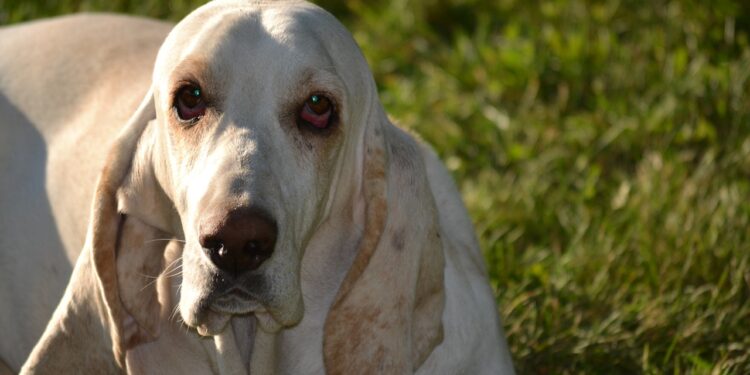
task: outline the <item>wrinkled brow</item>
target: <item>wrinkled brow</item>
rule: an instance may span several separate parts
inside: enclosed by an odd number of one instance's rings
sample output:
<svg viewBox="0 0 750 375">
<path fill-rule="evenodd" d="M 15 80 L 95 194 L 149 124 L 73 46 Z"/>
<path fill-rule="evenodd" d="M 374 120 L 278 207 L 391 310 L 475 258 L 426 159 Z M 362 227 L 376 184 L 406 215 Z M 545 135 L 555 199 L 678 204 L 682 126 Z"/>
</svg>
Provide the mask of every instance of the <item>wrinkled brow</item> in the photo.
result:
<svg viewBox="0 0 750 375">
<path fill-rule="evenodd" d="M 306 69 L 300 74 L 298 76 L 299 87 L 305 90 L 321 90 L 336 96 L 340 99 L 346 94 L 346 87 L 336 73 L 332 66 L 328 67 L 319 67 Z"/>
<path fill-rule="evenodd" d="M 212 84 L 213 82 L 213 75 L 209 65 L 205 60 L 193 58 L 189 57 L 179 63 L 172 71 L 170 75 L 170 81 L 173 85 L 175 82 L 186 81 L 194 81 L 199 84 L 203 85 Z"/>
</svg>

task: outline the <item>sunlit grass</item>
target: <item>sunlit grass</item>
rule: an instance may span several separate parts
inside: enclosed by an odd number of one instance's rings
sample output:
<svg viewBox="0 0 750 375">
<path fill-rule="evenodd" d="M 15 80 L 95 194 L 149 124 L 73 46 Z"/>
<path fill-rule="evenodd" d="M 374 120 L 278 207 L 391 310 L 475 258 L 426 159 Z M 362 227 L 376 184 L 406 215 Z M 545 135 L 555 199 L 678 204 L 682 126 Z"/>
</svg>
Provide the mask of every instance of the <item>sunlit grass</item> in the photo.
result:
<svg viewBox="0 0 750 375">
<path fill-rule="evenodd" d="M 341 18 L 361 45 L 378 82 L 383 103 L 394 118 L 433 144 L 456 178 L 473 217 L 490 272 L 513 355 L 520 373 L 562 374 L 569 373 L 650 373 L 750 374 L 750 100 L 750 3 L 739 1 L 651 1 L 514 0 L 324 1 L 320 3 Z M 84 10 L 124 11 L 177 20 L 200 2 L 65 0 L 53 5 L 11 0 L 0 12 L 1 22 L 14 22 L 60 13 Z"/>
</svg>

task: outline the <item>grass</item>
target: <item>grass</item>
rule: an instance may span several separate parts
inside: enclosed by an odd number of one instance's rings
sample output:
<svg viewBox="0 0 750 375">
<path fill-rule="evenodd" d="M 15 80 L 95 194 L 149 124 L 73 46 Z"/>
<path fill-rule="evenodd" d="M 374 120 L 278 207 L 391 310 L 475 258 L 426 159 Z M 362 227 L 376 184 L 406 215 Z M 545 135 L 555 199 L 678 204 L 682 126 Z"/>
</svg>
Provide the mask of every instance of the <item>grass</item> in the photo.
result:
<svg viewBox="0 0 750 375">
<path fill-rule="evenodd" d="M 416 131 L 435 147 L 458 182 L 477 228 L 517 369 L 521 374 L 750 374 L 750 39 L 750 2 L 721 0 L 588 1 L 576 0 L 392 0 L 375 2 L 322 0 L 321 4 L 344 21 L 361 45 L 373 69 L 385 108 L 401 124 Z M 49 15 L 84 10 L 124 11 L 178 20 L 200 1 L 181 0 L 166 4 L 153 0 L 140 1 L 66 0 L 55 4 L 4 0 L 0 22 L 16 22 Z"/>
</svg>

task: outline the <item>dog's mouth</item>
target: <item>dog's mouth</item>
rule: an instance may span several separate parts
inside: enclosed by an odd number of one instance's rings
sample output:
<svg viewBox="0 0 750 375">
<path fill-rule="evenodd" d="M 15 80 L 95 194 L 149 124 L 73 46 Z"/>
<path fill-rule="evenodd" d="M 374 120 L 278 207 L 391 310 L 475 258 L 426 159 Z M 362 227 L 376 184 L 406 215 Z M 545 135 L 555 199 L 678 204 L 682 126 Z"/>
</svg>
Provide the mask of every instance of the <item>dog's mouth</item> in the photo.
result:
<svg viewBox="0 0 750 375">
<path fill-rule="evenodd" d="M 267 291 L 267 287 L 264 276 L 260 274 L 254 274 L 246 275 L 240 278 L 225 278 L 215 273 L 212 277 L 208 277 L 208 285 L 196 288 L 190 285 L 183 284 L 180 310 L 184 321 L 186 325 L 195 329 L 201 336 L 214 336 L 223 333 L 232 317 L 241 316 L 254 317 L 258 318 L 260 328 L 272 329 L 278 326 L 268 312 L 271 297 Z"/>
<path fill-rule="evenodd" d="M 182 311 L 188 313 L 183 315 L 184 320 L 187 325 L 196 329 L 198 333 L 204 336 L 212 336 L 221 333 L 226 327 L 228 322 L 233 316 L 248 315 L 253 315 L 257 313 L 263 313 L 266 311 L 261 300 L 261 296 L 239 285 L 232 285 L 218 290 L 214 290 L 194 300 L 193 307 Z"/>
<path fill-rule="evenodd" d="M 273 258 L 257 269 L 239 274 L 228 272 L 212 265 L 203 255 L 202 251 L 199 247 L 188 248 L 183 253 L 183 276 L 179 296 L 179 311 L 185 324 L 204 336 L 214 336 L 223 332 L 232 317 L 253 316 L 258 319 L 258 328 L 270 333 L 279 329 L 297 324 L 302 317 L 303 308 L 295 262 L 274 260 Z M 285 251 L 286 247 L 281 247 L 279 251 Z"/>
<path fill-rule="evenodd" d="M 234 287 L 215 298 L 210 305 L 209 309 L 217 313 L 236 314 L 234 315 L 253 313 L 264 308 L 256 296 L 240 287 Z"/>
<path fill-rule="evenodd" d="M 238 317 L 256 318 L 258 324 L 261 329 L 267 332 L 276 332 L 282 327 L 267 311 L 263 306 L 256 302 L 250 302 L 256 306 L 248 312 L 242 313 L 237 313 L 231 308 L 232 312 L 222 310 L 220 304 L 212 305 L 210 309 L 205 311 L 202 315 L 203 318 L 193 327 L 201 336 L 215 336 L 220 334 L 227 329 L 228 325 L 233 318 Z M 192 325 L 186 323 L 189 327 Z"/>
</svg>

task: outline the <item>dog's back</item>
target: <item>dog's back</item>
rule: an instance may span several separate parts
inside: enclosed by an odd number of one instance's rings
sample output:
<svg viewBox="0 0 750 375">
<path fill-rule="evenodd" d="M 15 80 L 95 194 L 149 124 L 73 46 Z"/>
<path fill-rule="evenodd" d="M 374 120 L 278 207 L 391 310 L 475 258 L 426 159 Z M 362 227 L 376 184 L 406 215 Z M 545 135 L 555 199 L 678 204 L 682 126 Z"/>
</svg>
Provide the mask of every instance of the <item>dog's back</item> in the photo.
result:
<svg viewBox="0 0 750 375">
<path fill-rule="evenodd" d="M 17 371 L 42 333 L 65 288 L 74 262 L 83 244 L 94 183 L 109 145 L 148 88 L 152 66 L 159 46 L 170 29 L 169 24 L 132 17 L 84 14 L 34 22 L 0 29 L 0 166 L 0 333 L 0 358 Z"/>
</svg>

